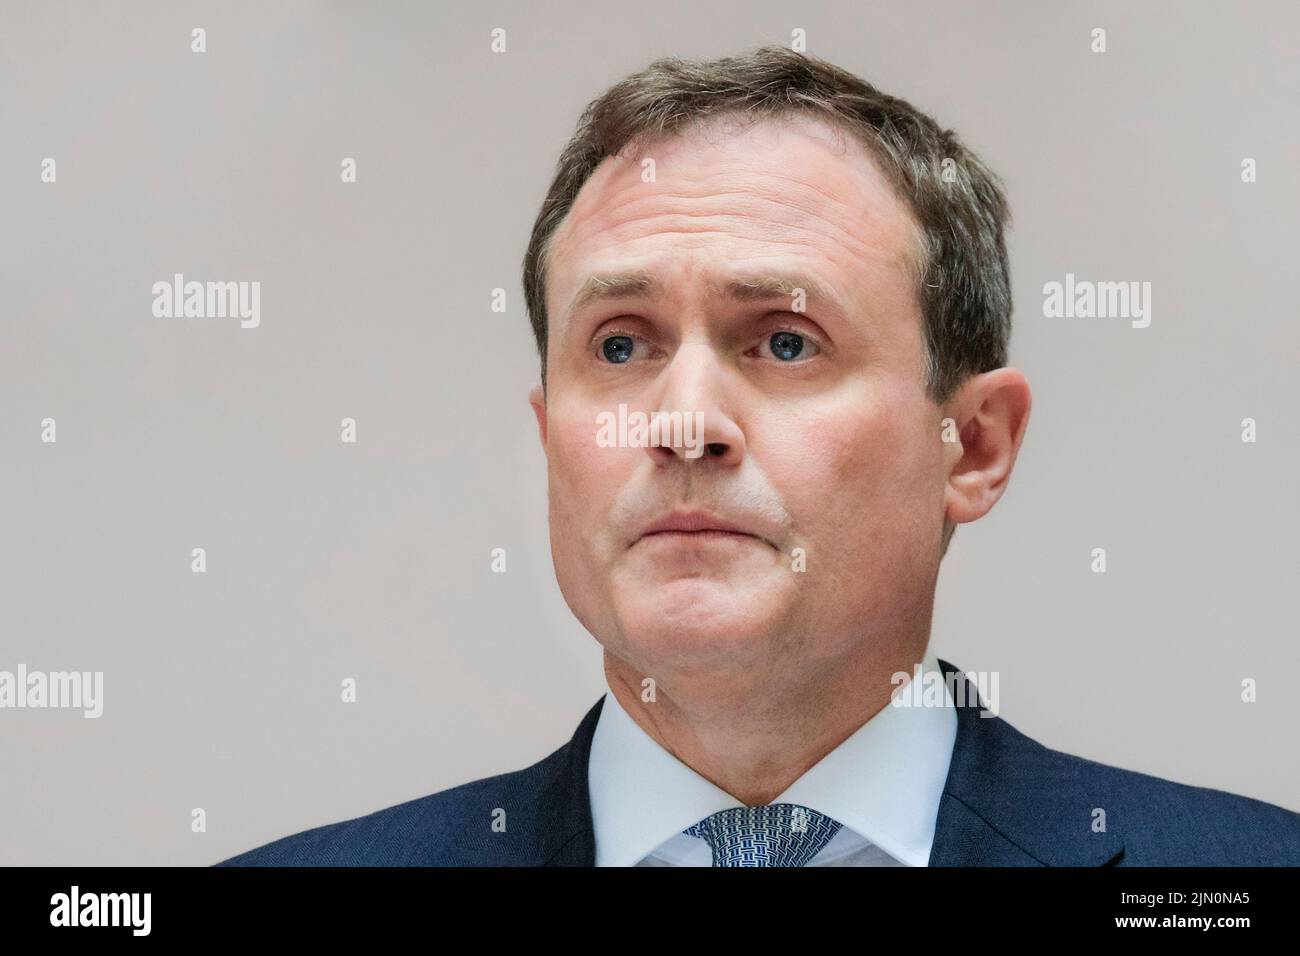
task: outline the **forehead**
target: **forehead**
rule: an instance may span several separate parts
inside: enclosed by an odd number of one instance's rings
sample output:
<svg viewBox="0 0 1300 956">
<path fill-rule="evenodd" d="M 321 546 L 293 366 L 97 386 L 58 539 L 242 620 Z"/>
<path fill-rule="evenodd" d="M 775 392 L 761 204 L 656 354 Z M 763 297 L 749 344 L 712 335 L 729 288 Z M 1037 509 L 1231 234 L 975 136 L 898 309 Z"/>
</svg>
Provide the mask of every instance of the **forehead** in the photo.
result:
<svg viewBox="0 0 1300 956">
<path fill-rule="evenodd" d="M 690 126 L 668 138 L 642 144 L 604 160 L 587 181 L 552 238 L 547 255 L 547 311 L 558 324 L 594 274 L 624 270 L 639 263 L 653 263 L 669 285 L 688 274 L 698 278 L 701 289 L 714 291 L 732 265 L 751 275 L 765 264 L 820 279 L 847 299 L 898 294 L 911 287 L 920 246 L 917 223 L 865 145 L 839 125 L 811 116 L 788 114 L 745 120 L 727 113 Z"/>
</svg>

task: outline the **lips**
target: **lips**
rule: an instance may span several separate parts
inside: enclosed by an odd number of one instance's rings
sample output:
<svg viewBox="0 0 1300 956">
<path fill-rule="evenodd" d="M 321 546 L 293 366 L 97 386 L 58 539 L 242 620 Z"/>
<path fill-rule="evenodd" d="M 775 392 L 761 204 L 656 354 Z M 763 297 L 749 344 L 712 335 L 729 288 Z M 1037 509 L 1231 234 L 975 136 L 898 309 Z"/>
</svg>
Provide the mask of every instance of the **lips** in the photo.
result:
<svg viewBox="0 0 1300 956">
<path fill-rule="evenodd" d="M 658 535 L 673 535 L 696 536 L 700 539 L 725 536 L 748 537 L 771 544 L 765 538 L 736 523 L 708 513 L 699 511 L 678 511 L 662 517 L 648 525 L 641 533 L 642 538 Z"/>
<path fill-rule="evenodd" d="M 666 532 L 685 532 L 718 531 L 745 534 L 750 533 L 737 525 L 703 512 L 675 512 L 654 522 L 644 530 L 642 534 L 652 534 Z"/>
</svg>

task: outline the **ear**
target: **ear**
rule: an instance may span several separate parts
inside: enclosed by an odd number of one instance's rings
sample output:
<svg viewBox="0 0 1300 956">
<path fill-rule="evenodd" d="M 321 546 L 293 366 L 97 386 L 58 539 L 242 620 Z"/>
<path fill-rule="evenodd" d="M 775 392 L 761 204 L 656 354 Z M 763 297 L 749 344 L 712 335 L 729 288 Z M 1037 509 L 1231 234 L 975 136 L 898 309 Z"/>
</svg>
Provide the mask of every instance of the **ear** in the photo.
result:
<svg viewBox="0 0 1300 956">
<path fill-rule="evenodd" d="M 545 452 L 547 443 L 547 426 L 545 396 L 545 391 L 540 383 L 531 389 L 529 395 L 529 401 L 536 416 L 541 444 Z"/>
<path fill-rule="evenodd" d="M 954 523 L 967 523 L 978 519 L 990 511 L 1005 490 L 1027 427 L 1032 399 L 1025 376 L 1017 369 L 1005 367 L 971 377 L 945 407 L 944 416 L 954 418 L 960 441 L 948 443 L 944 449 L 949 470 L 945 498 L 945 516 Z"/>
</svg>

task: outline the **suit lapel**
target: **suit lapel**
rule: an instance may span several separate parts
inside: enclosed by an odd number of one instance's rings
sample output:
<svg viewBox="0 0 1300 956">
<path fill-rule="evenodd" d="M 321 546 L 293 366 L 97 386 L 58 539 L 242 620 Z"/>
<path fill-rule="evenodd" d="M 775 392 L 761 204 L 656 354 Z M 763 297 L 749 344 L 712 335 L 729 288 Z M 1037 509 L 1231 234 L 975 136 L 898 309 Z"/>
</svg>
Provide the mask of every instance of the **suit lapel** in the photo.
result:
<svg viewBox="0 0 1300 956">
<path fill-rule="evenodd" d="M 1083 763 L 1046 748 L 1017 731 L 999 717 L 980 717 L 983 706 L 975 686 L 952 664 L 939 659 L 941 670 L 963 684 L 965 706 L 957 706 L 958 731 L 937 818 L 929 866 L 1024 865 L 1071 866 L 1102 866 L 1121 858 L 1125 844 L 1109 819 L 1107 832 L 1092 831 L 1093 810 L 1109 806 Z"/>
<path fill-rule="evenodd" d="M 603 695 L 586 714 L 569 742 L 552 756 L 539 798 L 542 806 L 547 808 L 549 819 L 539 834 L 538 855 L 543 866 L 595 866 L 594 830 L 589 796 L 588 767 L 592 738 L 605 699 Z"/>
</svg>

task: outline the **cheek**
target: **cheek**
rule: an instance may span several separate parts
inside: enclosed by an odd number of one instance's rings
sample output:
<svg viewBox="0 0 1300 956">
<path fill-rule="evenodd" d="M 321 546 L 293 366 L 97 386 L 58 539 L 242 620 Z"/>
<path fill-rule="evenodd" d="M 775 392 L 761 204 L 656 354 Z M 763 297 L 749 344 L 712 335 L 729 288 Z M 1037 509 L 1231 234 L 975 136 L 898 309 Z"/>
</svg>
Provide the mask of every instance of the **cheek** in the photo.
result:
<svg viewBox="0 0 1300 956">
<path fill-rule="evenodd" d="M 600 608 L 609 600 L 604 592 L 604 567 L 608 560 L 601 532 L 610 509 L 610 498 L 618 486 L 618 477 L 610 472 L 616 465 L 617 453 L 626 450 L 600 448 L 596 442 L 595 413 L 588 417 L 579 410 L 553 403 L 549 409 L 547 448 L 549 530 L 551 554 L 558 584 L 569 608 L 587 630 L 596 634 L 603 626 Z"/>
<path fill-rule="evenodd" d="M 897 546 L 899 537 L 906 537 L 929 520 L 930 505 L 942 500 L 930 491 L 940 454 L 926 439 L 926 424 L 912 395 L 856 395 L 802 410 L 796 417 L 788 409 L 774 421 L 781 424 L 766 430 L 764 469 L 786 498 L 800 535 L 825 554 L 839 556 L 837 563 L 856 564 Z"/>
<path fill-rule="evenodd" d="M 550 507 L 553 537 L 557 528 L 563 533 L 599 525 L 609 512 L 609 508 L 629 468 L 633 467 L 639 449 L 605 448 L 597 444 L 597 411 L 588 412 L 583 408 L 562 405 L 554 408 L 548 418 L 548 446 L 547 457 Z"/>
</svg>

